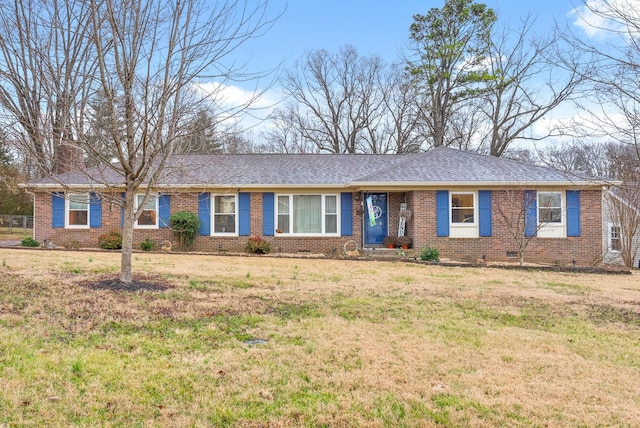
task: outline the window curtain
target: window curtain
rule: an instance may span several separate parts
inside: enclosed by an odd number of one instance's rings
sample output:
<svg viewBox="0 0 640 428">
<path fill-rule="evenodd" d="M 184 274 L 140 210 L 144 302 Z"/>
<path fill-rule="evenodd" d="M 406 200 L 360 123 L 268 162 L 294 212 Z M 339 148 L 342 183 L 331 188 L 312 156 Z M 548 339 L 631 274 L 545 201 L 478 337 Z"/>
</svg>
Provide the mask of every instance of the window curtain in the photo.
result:
<svg viewBox="0 0 640 428">
<path fill-rule="evenodd" d="M 322 199 L 320 195 L 294 195 L 293 199 L 294 211 L 294 233 L 322 233 Z"/>
</svg>

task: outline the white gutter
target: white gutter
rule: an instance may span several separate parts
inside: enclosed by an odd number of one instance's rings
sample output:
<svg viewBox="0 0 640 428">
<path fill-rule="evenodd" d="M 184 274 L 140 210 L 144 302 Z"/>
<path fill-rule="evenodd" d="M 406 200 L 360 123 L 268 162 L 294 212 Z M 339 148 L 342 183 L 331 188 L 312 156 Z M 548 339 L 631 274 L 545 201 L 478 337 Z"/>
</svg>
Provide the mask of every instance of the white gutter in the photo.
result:
<svg viewBox="0 0 640 428">
<path fill-rule="evenodd" d="M 247 183 L 241 184 L 210 184 L 198 183 L 200 184 L 156 185 L 152 188 L 163 189 L 177 189 L 181 190 L 200 189 L 276 189 L 280 188 L 285 189 L 312 189 L 347 188 L 352 186 L 343 184 L 251 184 Z M 63 186 L 48 184 L 43 184 L 21 185 L 21 187 L 42 190 L 57 190 L 62 189 L 85 190 L 103 190 L 108 189 L 117 190 L 124 189 L 124 186 L 91 185 L 83 184 L 68 184 Z M 143 190 L 148 188 L 148 186 L 140 186 L 139 189 Z"/>
<path fill-rule="evenodd" d="M 599 180 L 553 181 L 527 181 L 515 182 L 493 181 L 481 181 L 465 182 L 453 181 L 431 182 L 388 182 L 384 183 L 378 182 L 357 182 L 349 187 L 364 188 L 378 187 L 391 188 L 442 188 L 465 187 L 497 187 L 502 188 L 509 187 L 509 188 L 530 186 L 537 187 L 584 186 L 590 186 L 617 185 L 623 183 L 618 180 Z"/>
<path fill-rule="evenodd" d="M 554 181 L 524 181 L 520 182 L 486 181 L 463 182 L 457 181 L 427 182 L 359 182 L 343 184 L 334 183 L 318 184 L 294 184 L 234 183 L 226 183 L 208 184 L 204 183 L 159 185 L 152 188 L 185 190 L 198 189 L 333 189 L 350 189 L 354 191 L 377 188 L 392 189 L 400 188 L 408 190 L 419 189 L 427 189 L 473 187 L 509 188 L 520 187 L 584 187 L 620 185 L 623 181 L 597 179 L 598 180 Z M 19 187 L 27 189 L 50 190 L 68 189 L 81 190 L 104 190 L 109 189 L 117 191 L 122 190 L 125 186 L 97 184 L 68 184 L 64 186 L 47 183 L 30 184 L 20 184 Z M 140 186 L 140 190 L 147 189 L 149 186 Z"/>
</svg>

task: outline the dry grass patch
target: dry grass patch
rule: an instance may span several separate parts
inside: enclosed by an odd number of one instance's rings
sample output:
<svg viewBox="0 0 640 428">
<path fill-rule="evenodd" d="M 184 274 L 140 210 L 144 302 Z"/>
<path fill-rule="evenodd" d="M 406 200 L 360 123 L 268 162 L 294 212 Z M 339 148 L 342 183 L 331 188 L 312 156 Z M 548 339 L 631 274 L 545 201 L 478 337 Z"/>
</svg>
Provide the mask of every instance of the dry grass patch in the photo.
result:
<svg viewBox="0 0 640 428">
<path fill-rule="evenodd" d="M 640 418 L 640 285 L 635 276 L 612 276 L 491 269 L 467 269 L 399 263 L 254 257 L 226 257 L 147 253 L 134 254 L 135 287 L 120 287 L 113 282 L 119 262 L 118 253 L 26 250 L 0 250 L 0 355 L 0 426 L 44 425 L 267 426 L 633 426 Z"/>
<path fill-rule="evenodd" d="M 32 237 L 33 235 L 32 229 L 25 229 L 24 232 L 22 228 L 13 228 L 11 233 L 7 228 L 0 229 L 0 241 L 20 241 L 27 237 Z"/>
</svg>

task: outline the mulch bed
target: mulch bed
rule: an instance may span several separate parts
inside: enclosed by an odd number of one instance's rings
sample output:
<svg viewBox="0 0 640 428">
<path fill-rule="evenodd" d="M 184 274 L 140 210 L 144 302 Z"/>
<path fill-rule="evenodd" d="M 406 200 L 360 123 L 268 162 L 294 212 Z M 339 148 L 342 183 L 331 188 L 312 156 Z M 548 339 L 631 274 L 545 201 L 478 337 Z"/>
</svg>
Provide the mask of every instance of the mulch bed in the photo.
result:
<svg viewBox="0 0 640 428">
<path fill-rule="evenodd" d="M 158 275 L 134 275 L 131 283 L 120 282 L 119 275 L 105 275 L 94 280 L 81 282 L 80 285 L 94 290 L 105 290 L 131 292 L 146 291 L 163 291 L 174 287 L 172 284 L 164 278 Z"/>
<path fill-rule="evenodd" d="M 413 262 L 423 264 L 451 267 L 491 268 L 530 271 L 548 271 L 557 272 L 580 273 L 602 274 L 623 275 L 632 275 L 632 269 L 619 266 L 589 267 L 591 266 L 569 266 L 547 265 L 539 265 L 527 264 L 521 267 L 519 264 L 493 263 L 471 263 L 451 261 L 432 262 L 426 261 L 422 261 L 418 259 L 405 259 L 404 261 Z"/>
</svg>

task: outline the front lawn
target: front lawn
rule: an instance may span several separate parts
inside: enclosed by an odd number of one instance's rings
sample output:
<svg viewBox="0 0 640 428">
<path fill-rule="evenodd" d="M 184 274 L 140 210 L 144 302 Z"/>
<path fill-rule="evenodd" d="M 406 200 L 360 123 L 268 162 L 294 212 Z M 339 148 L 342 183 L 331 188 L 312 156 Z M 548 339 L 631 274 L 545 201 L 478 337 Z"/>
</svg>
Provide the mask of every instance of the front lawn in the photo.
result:
<svg viewBox="0 0 640 428">
<path fill-rule="evenodd" d="M 409 263 L 266 257 L 200 256 L 176 254 L 140 253 L 134 255 L 135 288 L 111 288 L 119 266 L 118 253 L 0 249 L 0 426 L 373 426 L 635 426 L 640 419 L 640 284 L 636 274 L 616 276 L 476 268 L 450 268 Z"/>
</svg>

